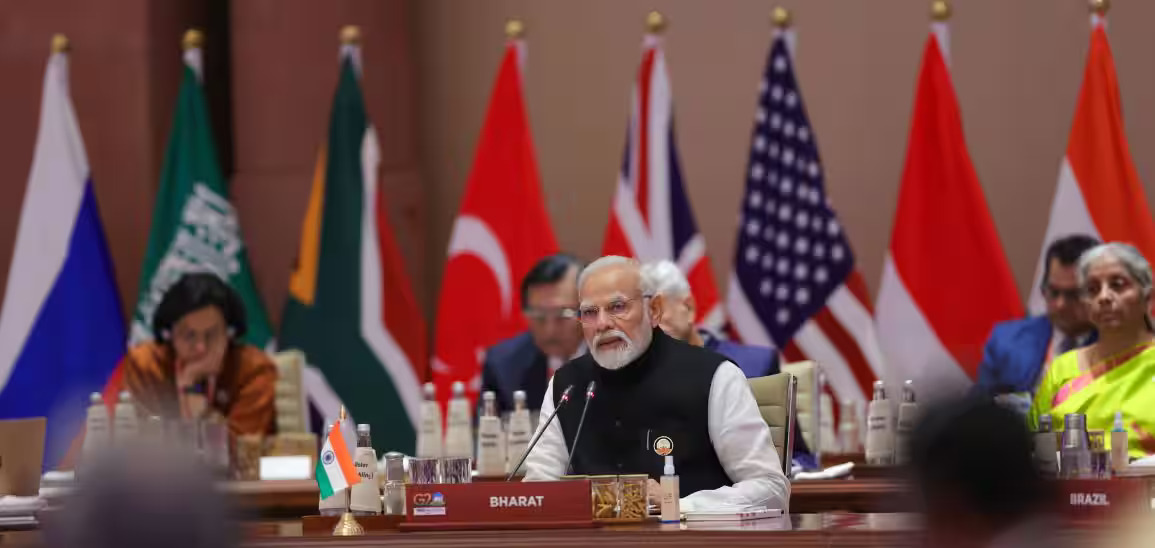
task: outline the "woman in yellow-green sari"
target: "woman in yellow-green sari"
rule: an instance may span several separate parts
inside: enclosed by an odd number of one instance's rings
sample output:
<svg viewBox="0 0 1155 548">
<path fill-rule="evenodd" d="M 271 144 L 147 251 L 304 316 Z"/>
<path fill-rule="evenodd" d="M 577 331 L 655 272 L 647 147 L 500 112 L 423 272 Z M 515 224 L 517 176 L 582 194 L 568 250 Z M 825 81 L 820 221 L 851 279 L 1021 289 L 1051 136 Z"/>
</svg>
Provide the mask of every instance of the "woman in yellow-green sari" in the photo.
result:
<svg viewBox="0 0 1155 548">
<path fill-rule="evenodd" d="M 1149 312 L 1152 302 L 1152 271 L 1149 262 L 1132 246 L 1119 243 L 1106 243 L 1089 250 L 1080 257 L 1078 265 L 1079 282 L 1091 321 L 1098 329 L 1098 341 L 1092 345 L 1065 353 L 1053 361 L 1035 396 L 1028 419 L 1032 428 L 1037 427 L 1039 415 L 1051 414 L 1055 430 L 1062 429 L 1065 415 L 1071 413 L 1085 413 L 1087 429 L 1109 431 L 1113 428 L 1116 412 L 1122 412 L 1123 424 L 1128 436 L 1128 453 L 1132 458 L 1155 454 L 1155 334 Z"/>
</svg>

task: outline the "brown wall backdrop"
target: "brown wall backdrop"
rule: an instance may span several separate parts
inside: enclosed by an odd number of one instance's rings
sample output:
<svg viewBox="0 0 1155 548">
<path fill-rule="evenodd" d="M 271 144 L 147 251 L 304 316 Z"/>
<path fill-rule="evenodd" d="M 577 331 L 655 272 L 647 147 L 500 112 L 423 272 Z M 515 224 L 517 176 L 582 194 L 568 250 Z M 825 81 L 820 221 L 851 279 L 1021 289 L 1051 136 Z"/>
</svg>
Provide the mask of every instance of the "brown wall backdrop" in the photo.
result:
<svg viewBox="0 0 1155 548">
<path fill-rule="evenodd" d="M 52 32 L 65 32 L 73 39 L 72 88 L 126 312 L 133 304 L 180 68 L 180 34 L 191 25 L 207 27 L 206 86 L 257 282 L 274 322 L 282 306 L 317 148 L 324 136 L 337 68 L 337 32 L 343 23 L 364 27 L 364 84 L 370 114 L 381 134 L 384 156 L 382 177 L 394 225 L 425 310 L 433 311 L 449 233 L 459 202 L 502 47 L 504 19 L 519 16 L 529 25 L 526 90 L 548 207 L 561 246 L 588 258 L 598 255 L 622 149 L 629 93 L 634 80 L 646 12 L 658 8 L 671 19 L 665 46 L 674 92 L 679 144 L 688 190 L 719 281 L 725 279 L 731 258 L 756 91 L 769 44 L 771 2 L 748 0 L 125 0 L 41 0 L 34 2 L 0 2 L 0 286 L 5 279 L 32 152 L 44 65 Z M 1021 291 L 1026 292 L 1040 246 L 1080 81 L 1089 31 L 1085 0 L 967 0 L 956 2 L 952 28 L 952 67 L 972 156 Z M 798 74 L 823 157 L 829 193 L 854 242 L 861 270 L 875 289 L 891 227 L 919 58 L 928 29 L 926 0 L 782 0 L 796 12 Z M 1109 29 L 1122 89 L 1128 137 L 1149 197 L 1155 197 L 1155 75 L 1150 62 L 1155 40 L 1147 22 L 1155 17 L 1155 3 L 1144 0 L 1115 0 Z"/>
<path fill-rule="evenodd" d="M 416 71 L 414 65 L 413 4 L 405 0 L 39 0 L 35 2 L 0 2 L 0 235 L 0 288 L 6 279 L 37 129 L 41 86 L 52 33 L 63 32 L 71 38 L 71 91 L 88 152 L 96 191 L 126 316 L 134 305 L 165 143 L 170 129 L 181 70 L 181 35 L 193 26 L 205 29 L 205 84 L 224 171 L 232 174 L 231 195 L 239 214 L 256 280 L 272 320 L 280 318 L 318 146 L 326 138 L 329 110 L 338 75 L 339 28 L 348 23 L 362 26 L 365 96 L 383 148 L 382 178 L 392 221 L 412 275 L 420 283 L 426 259 L 426 200 L 417 165 Z"/>
<path fill-rule="evenodd" d="M 529 30 L 525 86 L 547 203 L 561 246 L 588 258 L 599 254 L 622 151 L 629 95 L 638 62 L 646 12 L 659 9 L 670 19 L 665 42 L 674 100 L 679 145 L 688 192 L 720 284 L 729 272 L 757 89 L 770 42 L 772 2 L 757 0 L 588 0 L 580 2 L 517 0 L 424 0 L 419 3 L 423 163 L 433 191 L 431 243 L 446 243 L 460 197 L 503 41 L 503 18 L 523 17 Z M 952 72 L 961 105 L 970 151 L 1021 292 L 1027 291 L 1042 241 L 1082 73 L 1089 28 L 1086 0 L 956 0 L 951 29 Z M 795 14 L 798 43 L 796 60 L 800 83 L 823 159 L 830 196 L 854 244 L 861 270 L 875 292 L 889 239 L 903 161 L 916 74 L 928 28 L 929 0 L 782 0 Z M 1155 195 L 1155 79 L 1150 60 L 1155 41 L 1148 22 L 1155 17 L 1155 1 L 1118 0 L 1110 15 L 1109 32 L 1119 74 L 1128 137 L 1149 197 Z M 427 268 L 438 277 L 444 251 L 433 249 Z"/>
</svg>

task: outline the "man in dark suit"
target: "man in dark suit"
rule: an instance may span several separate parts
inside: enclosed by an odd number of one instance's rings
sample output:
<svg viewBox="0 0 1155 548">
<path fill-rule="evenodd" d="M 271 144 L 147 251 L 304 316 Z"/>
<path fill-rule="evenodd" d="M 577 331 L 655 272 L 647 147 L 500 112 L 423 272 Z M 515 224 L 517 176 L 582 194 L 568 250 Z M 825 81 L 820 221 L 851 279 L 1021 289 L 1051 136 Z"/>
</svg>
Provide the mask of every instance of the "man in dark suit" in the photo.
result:
<svg viewBox="0 0 1155 548">
<path fill-rule="evenodd" d="M 1014 408 L 1024 412 L 1029 405 L 1031 397 L 1052 359 L 1070 350 L 1089 344 L 1094 341 L 1095 333 L 1080 297 L 1076 268 L 1080 254 L 1100 243 L 1091 236 L 1076 234 L 1060 238 L 1052 242 L 1046 250 L 1043 282 L 1040 289 L 1046 301 L 1047 315 L 1001 322 L 993 328 L 984 349 L 984 354 L 973 393 L 993 396 Z"/>
<path fill-rule="evenodd" d="M 529 325 L 528 331 L 500 342 L 487 350 L 483 365 L 481 391 L 495 391 L 499 415 L 513 411 L 515 390 L 525 390 L 528 409 L 539 410 L 549 380 L 553 373 L 568 361 L 584 352 L 581 326 L 576 317 L 578 303 L 576 279 L 584 264 L 575 257 L 565 254 L 556 254 L 540 259 L 522 281 L 520 289 L 523 312 Z"/>
<path fill-rule="evenodd" d="M 648 276 L 663 298 L 662 316 L 659 325 L 663 331 L 677 339 L 712 350 L 727 357 L 741 369 L 748 379 L 779 373 L 778 355 L 772 348 L 744 345 L 717 337 L 708 331 L 695 326 L 696 304 L 686 277 L 672 261 L 662 260 L 646 264 L 643 268 L 643 275 Z"/>
</svg>

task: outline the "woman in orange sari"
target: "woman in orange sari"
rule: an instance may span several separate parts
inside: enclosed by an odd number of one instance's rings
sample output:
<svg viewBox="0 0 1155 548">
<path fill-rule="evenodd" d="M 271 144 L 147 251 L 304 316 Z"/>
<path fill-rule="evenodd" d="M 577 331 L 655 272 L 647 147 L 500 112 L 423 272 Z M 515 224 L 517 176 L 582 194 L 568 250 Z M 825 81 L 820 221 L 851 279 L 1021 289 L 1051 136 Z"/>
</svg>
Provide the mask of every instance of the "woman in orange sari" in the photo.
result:
<svg viewBox="0 0 1155 548">
<path fill-rule="evenodd" d="M 123 388 L 128 390 L 144 413 L 170 419 L 191 420 L 216 416 L 224 418 L 233 434 L 271 434 L 275 427 L 274 390 L 277 373 L 272 361 L 262 350 L 240 341 L 246 330 L 243 303 L 235 291 L 215 275 L 207 273 L 186 274 L 167 290 L 154 314 L 152 327 L 155 340 L 137 345 L 127 353 L 120 365 L 123 376 Z"/>
<path fill-rule="evenodd" d="M 1128 452 L 1132 458 L 1155 454 L 1155 335 L 1149 313 L 1152 303 L 1152 272 L 1150 264 L 1133 246 L 1119 243 L 1106 243 L 1089 250 L 1080 257 L 1078 265 L 1080 286 L 1090 319 L 1098 331 L 1098 340 L 1092 345 L 1068 352 L 1055 359 L 1036 393 L 1029 416 L 1030 426 L 1037 427 L 1039 416 L 1050 413 L 1056 430 L 1063 428 L 1064 416 L 1069 413 L 1085 414 L 1087 430 L 1111 431 L 1117 411 L 1122 413 L 1124 427 L 1128 435 Z"/>
</svg>

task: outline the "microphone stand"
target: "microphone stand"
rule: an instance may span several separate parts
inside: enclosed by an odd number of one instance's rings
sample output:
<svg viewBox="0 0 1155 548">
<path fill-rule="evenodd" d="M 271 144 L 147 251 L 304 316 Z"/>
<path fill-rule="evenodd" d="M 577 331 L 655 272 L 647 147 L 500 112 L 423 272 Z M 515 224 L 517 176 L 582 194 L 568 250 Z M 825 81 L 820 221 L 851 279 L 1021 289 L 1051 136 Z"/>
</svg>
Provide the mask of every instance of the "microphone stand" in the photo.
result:
<svg viewBox="0 0 1155 548">
<path fill-rule="evenodd" d="M 590 381 L 587 389 L 585 402 L 575 434 L 573 443 L 570 449 L 565 468 L 567 474 L 572 473 L 571 463 L 575 451 L 578 444 L 584 423 L 584 419 L 590 403 L 594 396 L 595 381 Z"/>
<path fill-rule="evenodd" d="M 518 463 L 508 474 L 505 481 L 510 481 L 521 467 L 538 442 L 540 438 L 560 410 L 570 399 L 570 394 L 573 388 L 571 383 L 563 392 L 558 404 L 545 422 L 538 430 L 526 449 Z"/>
</svg>

